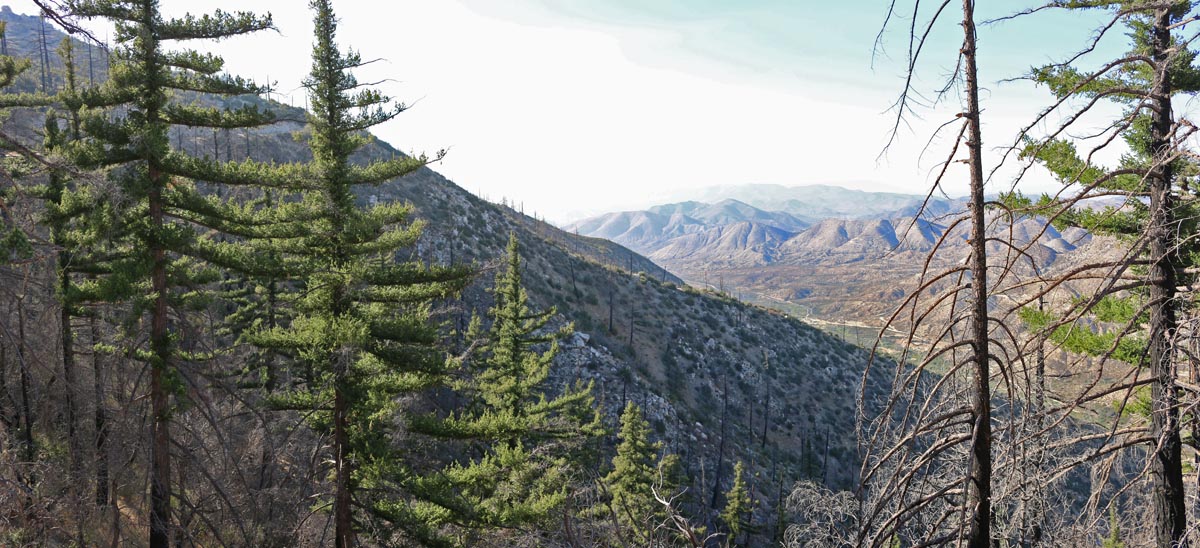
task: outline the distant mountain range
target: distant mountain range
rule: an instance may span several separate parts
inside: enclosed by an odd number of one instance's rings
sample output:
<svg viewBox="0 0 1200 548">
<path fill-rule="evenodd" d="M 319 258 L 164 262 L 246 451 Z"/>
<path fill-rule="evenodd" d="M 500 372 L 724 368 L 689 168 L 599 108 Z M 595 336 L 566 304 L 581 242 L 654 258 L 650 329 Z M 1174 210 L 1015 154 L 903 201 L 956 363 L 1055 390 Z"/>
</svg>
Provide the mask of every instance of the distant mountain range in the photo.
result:
<svg viewBox="0 0 1200 548">
<path fill-rule="evenodd" d="M 701 204 L 716 204 L 730 199 L 770 213 L 784 213 L 809 224 L 828 218 L 848 218 L 853 219 L 900 215 L 905 216 L 914 216 L 926 199 L 923 195 L 855 190 L 831 185 L 788 186 L 773 184 L 744 184 L 707 187 L 678 194 L 681 198 Z M 948 199 L 939 197 L 931 199 L 925 211 L 930 215 L 939 216 L 963 203 L 962 199 Z"/>
<path fill-rule="evenodd" d="M 744 266 L 793 260 L 810 261 L 814 256 L 880 254 L 898 250 L 929 250 L 944 229 L 936 220 L 963 207 L 960 201 L 935 198 L 926 203 L 923 196 L 859 191 L 821 185 L 798 187 L 771 185 L 742 185 L 698 190 L 700 196 L 727 196 L 712 203 L 694 200 L 655 206 L 641 211 L 614 212 L 582 220 L 565 226 L 565 230 L 583 235 L 602 238 L 627 246 L 662 264 L 695 261 Z M 836 214 L 819 216 L 823 211 Z"/>
<path fill-rule="evenodd" d="M 805 313 L 856 321 L 877 320 L 912 284 L 931 249 L 941 246 L 934 269 L 964 259 L 969 253 L 967 226 L 953 222 L 966 209 L 963 199 L 930 198 L 927 203 L 924 196 L 853 190 L 830 186 L 785 187 L 776 185 L 741 185 L 697 190 L 696 196 L 716 199 L 711 203 L 698 199 L 656 206 L 640 211 L 615 212 L 579 221 L 563 227 L 571 233 L 607 239 L 635 250 L 690 282 L 737 291 L 747 298 L 794 313 L 798 304 Z M 989 214 L 991 233 L 1026 248 L 1022 266 L 1042 271 L 1052 268 L 1065 255 L 1091 243 L 1093 237 L 1081 228 L 1059 231 L 1034 218 L 1019 218 L 1011 223 L 996 212 Z M 994 254 L 1006 251 L 1000 243 L 990 245 Z"/>
<path fill-rule="evenodd" d="M 768 212 L 733 199 L 726 199 L 713 204 L 709 204 L 693 201 L 657 206 L 644 211 L 617 212 L 587 219 L 566 226 L 565 230 L 583 235 L 607 239 L 643 252 L 653 251 L 672 238 L 700 234 L 727 226 L 742 223 L 773 229 L 778 232 L 793 234 L 806 228 L 811 224 L 785 212 Z"/>
</svg>

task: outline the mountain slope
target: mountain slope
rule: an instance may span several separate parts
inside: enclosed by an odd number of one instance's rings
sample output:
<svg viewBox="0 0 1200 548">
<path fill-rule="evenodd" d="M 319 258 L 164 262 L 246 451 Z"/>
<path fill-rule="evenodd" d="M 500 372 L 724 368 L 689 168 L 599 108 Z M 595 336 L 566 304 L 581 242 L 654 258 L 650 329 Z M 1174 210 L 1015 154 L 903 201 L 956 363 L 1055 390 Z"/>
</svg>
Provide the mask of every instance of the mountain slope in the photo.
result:
<svg viewBox="0 0 1200 548">
<path fill-rule="evenodd" d="M 709 226 L 720 226 L 746 222 L 751 222 L 789 232 L 798 232 L 812 224 L 801 220 L 790 214 L 779 211 L 766 211 L 733 199 L 726 199 L 715 203 L 694 209 L 689 216 L 700 221 Z"/>
<path fill-rule="evenodd" d="M 652 254 L 668 244 L 672 239 L 699 234 L 713 229 L 741 223 L 751 223 L 756 226 L 773 229 L 778 233 L 796 233 L 808 227 L 810 223 L 784 212 L 766 211 L 736 200 L 726 199 L 711 204 L 693 201 L 656 206 L 644 211 L 631 211 L 611 213 L 578 221 L 565 226 L 565 231 L 611 240 L 646 254 Z M 710 239 L 714 237 L 710 235 L 699 238 Z"/>
<path fill-rule="evenodd" d="M 694 494 L 711 490 L 718 474 L 725 488 L 733 462 L 740 460 L 762 476 L 775 471 L 784 482 L 823 474 L 832 485 L 851 486 L 857 469 L 854 437 L 840 434 L 853 430 L 859 380 L 867 360 L 866 353 L 788 315 L 682 285 L 682 281 L 643 256 L 605 239 L 577 235 L 477 197 L 426 167 L 406 177 L 382 184 L 359 197 L 363 202 L 406 201 L 415 205 L 417 216 L 429 221 L 425 234 L 411 254 L 425 262 L 474 263 L 486 269 L 465 299 L 466 308 L 448 314 L 448 322 L 464 328 L 472 313 L 486 309 L 491 275 L 485 271 L 501 257 L 510 231 L 520 239 L 527 271 L 525 280 L 532 300 L 540 307 L 558 307 L 559 322 L 573 322 L 580 335 L 564 348 L 556 378 L 563 384 L 578 379 L 596 380 L 598 397 L 612 425 L 625 401 L 643 403 L 657 436 L 682 457 Z M 308 154 L 294 134 L 304 130 L 300 124 L 288 120 L 269 132 L 255 134 L 245 150 L 256 158 L 304 161 Z M 722 231 L 730 245 L 754 248 L 754 241 L 776 242 L 788 233 L 747 223 L 746 230 Z M 223 133 L 197 132 L 177 136 L 201 150 L 227 150 Z M 401 152 L 377 140 L 361 153 L 361 157 L 388 157 Z M 295 120 L 303 116 L 298 110 L 276 104 L 284 119 Z M 722 429 L 727 435 L 720 473 L 716 470 Z M 828 458 L 813 454 L 814 448 L 828 441 Z"/>
<path fill-rule="evenodd" d="M 737 223 L 718 226 L 701 232 L 673 238 L 650 255 L 650 259 L 679 261 L 694 260 L 702 260 L 714 263 L 737 264 L 764 264 L 772 261 L 776 255 L 778 246 L 792 237 L 793 233 L 776 227 L 749 221 L 742 221 Z"/>
</svg>

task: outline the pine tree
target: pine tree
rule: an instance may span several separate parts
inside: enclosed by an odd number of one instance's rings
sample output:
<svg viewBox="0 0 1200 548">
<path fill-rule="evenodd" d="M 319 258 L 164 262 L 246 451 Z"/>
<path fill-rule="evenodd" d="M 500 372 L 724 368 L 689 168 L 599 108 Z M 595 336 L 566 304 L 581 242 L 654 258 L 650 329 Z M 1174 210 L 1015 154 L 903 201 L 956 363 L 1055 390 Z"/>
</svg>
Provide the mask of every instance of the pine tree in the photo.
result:
<svg viewBox="0 0 1200 548">
<path fill-rule="evenodd" d="M 310 216 L 303 235 L 283 248 L 305 290 L 295 299 L 292 323 L 251 337 L 261 347 L 291 350 L 314 373 L 311 385 L 275 398 L 276 405 L 309 411 L 311 428 L 330 437 L 333 486 L 334 547 L 356 547 L 359 534 L 368 534 L 383 544 L 409 539 L 436 546 L 450 543 L 437 530 L 454 515 L 455 502 L 443 476 L 414 472 L 415 447 L 399 448 L 391 436 L 401 396 L 418 394 L 445 381 L 447 366 L 438 331 L 429 321 L 431 301 L 457 292 L 470 279 L 465 269 L 397 262 L 397 251 L 415 244 L 424 223 L 407 221 L 413 208 L 403 203 L 381 203 L 364 210 L 356 204 L 354 189 L 398 178 L 427 164 L 427 157 L 403 157 L 361 165 L 353 165 L 349 157 L 369 141 L 364 130 L 396 117 L 406 106 L 391 104 L 389 98 L 358 83 L 350 71 L 364 63 L 357 53 L 341 53 L 335 44 L 336 20 L 329 0 L 313 0 L 315 31 L 312 72 L 305 82 L 310 98 L 309 135 L 312 163 L 304 168 L 306 186 L 301 206 Z"/>
<path fill-rule="evenodd" d="M 1105 538 L 1102 544 L 1102 548 L 1125 548 L 1121 533 L 1120 524 L 1115 506 L 1110 508 L 1109 515 L 1109 536 Z"/>
<path fill-rule="evenodd" d="M 20 190 L 15 183 L 0 187 L 0 265 L 26 261 L 34 256 L 34 249 L 24 226 L 20 226 L 10 213 L 10 205 L 20 199 Z M 19 76 L 30 68 L 31 64 L 28 59 L 19 59 L 9 56 L 5 50 L 0 56 L 0 89 L 9 88 Z M 12 106 L 25 106 L 24 94 L 6 94 L 0 97 L 0 109 Z M 0 20 L 0 41 L 6 40 L 6 23 Z M 11 147 L 2 146 L 6 149 Z"/>
<path fill-rule="evenodd" d="M 528 297 L 522 283 L 521 260 L 516 233 L 510 235 L 506 256 L 506 267 L 499 272 L 493 292 L 495 300 L 489 314 L 492 320 L 488 337 L 480 352 L 482 359 L 476 368 L 477 375 L 472 384 L 485 409 L 512 420 L 511 441 L 535 432 L 547 435 L 553 415 L 586 400 L 589 394 L 589 388 L 572 390 L 552 400 L 546 401 L 546 383 L 554 357 L 558 352 L 558 339 L 569 334 L 573 329 L 569 324 L 554 332 L 541 333 L 557 311 L 553 308 L 542 311 L 530 311 Z M 550 348 L 540 353 L 533 350 L 534 346 L 548 343 Z"/>
<path fill-rule="evenodd" d="M 56 296 L 59 303 L 59 337 L 64 385 L 64 400 L 69 462 L 69 478 L 73 490 L 79 489 L 82 478 L 83 457 L 82 438 L 79 432 L 79 376 L 73 319 L 93 314 L 81 299 L 76 280 L 78 274 L 88 268 L 88 256 L 99 244 L 96 232 L 87 230 L 88 225 L 97 226 L 108 210 L 96 198 L 88 185 L 75 183 L 67 167 L 51 164 L 45 185 L 34 193 L 46 201 L 44 223 L 49 229 L 51 242 L 57 249 L 57 260 L 55 268 Z M 74 47 L 70 38 L 65 38 L 57 49 L 64 66 L 64 88 L 54 100 L 68 109 L 62 120 L 53 110 L 46 113 L 43 148 L 49 154 L 59 154 L 69 143 L 80 139 L 79 92 L 74 72 Z M 83 543 L 82 520 L 78 519 L 77 541 Z M 73 495 L 80 501 L 82 497 L 77 490 Z M 62 162 L 62 158 L 55 158 L 49 162 Z"/>
<path fill-rule="evenodd" d="M 460 436 L 490 447 L 486 458 L 454 470 L 454 475 L 469 481 L 464 481 L 484 524 L 510 527 L 544 519 L 565 500 L 566 471 L 574 467 L 567 457 L 581 457 L 575 452 L 584 440 L 600 433 L 599 416 L 592 403 L 591 384 L 566 389 L 560 394 L 550 398 L 548 380 L 553 360 L 558 352 L 558 339 L 572 332 L 571 324 L 553 332 L 545 329 L 557 310 L 532 311 L 522 281 L 522 264 L 517 236 L 510 234 L 505 267 L 498 272 L 493 292 L 495 301 L 490 310 L 491 324 L 485 339 L 469 361 L 460 388 L 470 401 L 467 410 L 442 425 Z M 477 339 L 480 323 L 474 319 L 467 339 Z M 534 348 L 539 345 L 549 345 L 542 353 Z"/>
<path fill-rule="evenodd" d="M 613 469 L 602 480 L 611 497 L 610 508 L 622 529 L 631 533 L 637 543 L 650 543 L 656 525 L 664 516 L 661 504 L 656 501 L 654 494 L 655 488 L 664 495 L 672 489 L 664 480 L 672 476 L 676 461 L 671 454 L 658 459 L 657 454 L 661 449 L 661 444 L 649 442 L 649 424 L 642 416 L 641 408 L 629 401 L 621 417 L 620 441 L 612 462 Z"/>
<path fill-rule="evenodd" d="M 1124 266 L 1104 272 L 1084 272 L 1088 276 L 1109 278 L 1094 296 L 1077 300 L 1062 317 L 1029 308 L 1021 316 L 1034 327 L 1048 330 L 1050 338 L 1074 351 L 1115 358 L 1147 368 L 1151 379 L 1149 415 L 1151 444 L 1149 473 L 1156 545 L 1164 548 L 1179 545 L 1187 531 L 1181 448 L 1180 397 L 1176 379 L 1174 339 L 1184 305 L 1176 289 L 1195 280 L 1184 267 L 1197 264 L 1200 248 L 1195 239 L 1198 209 L 1192 181 L 1199 168 L 1177 134 L 1191 123 L 1177 120 L 1172 109 L 1172 98 L 1200 93 L 1200 70 L 1195 63 L 1197 52 L 1188 47 L 1191 39 L 1183 30 L 1191 21 L 1192 2 L 1171 0 L 1162 2 L 1114 1 L 1069 3 L 1069 9 L 1108 9 L 1129 28 L 1132 48 L 1126 55 L 1091 73 L 1063 63 L 1034 69 L 1032 79 L 1050 89 L 1062 101 L 1077 97 L 1096 103 L 1106 99 L 1123 107 L 1122 117 L 1113 124 L 1114 136 L 1122 137 L 1130 150 L 1116 167 L 1106 168 L 1080 156 L 1074 143 L 1055 134 L 1042 141 L 1029 141 L 1023 153 L 1048 168 L 1066 187 L 1080 189 L 1053 197 L 1045 195 L 1035 203 L 1019 195 L 1005 196 L 1012 209 L 1046 215 L 1060 226 L 1080 226 L 1090 231 L 1118 236 L 1129 247 Z M 1113 195 L 1127 197 L 1121 207 L 1099 210 L 1073 207 L 1082 199 Z M 1088 314 L 1097 320 L 1125 325 L 1120 331 L 1100 334 L 1070 324 Z M 1129 284 L 1123 277 L 1130 270 L 1143 280 Z"/>
<path fill-rule="evenodd" d="M 271 18 L 219 11 L 203 16 L 164 17 L 156 0 L 83 0 L 71 3 L 75 16 L 107 19 L 115 25 L 117 41 L 108 81 L 82 94 L 80 101 L 88 110 L 81 123 L 85 139 L 69 148 L 70 156 L 82 169 L 104 169 L 120 189 L 125 203 L 115 227 L 114 251 L 93 267 L 98 278 L 85 289 L 87 299 L 126 303 L 135 318 L 124 323 L 142 332 L 127 335 L 130 346 L 142 341 L 130 354 L 150 367 L 151 428 L 149 545 L 153 548 L 166 548 L 172 535 L 171 419 L 182 388 L 181 368 L 199 364 L 208 356 L 181 349 L 180 313 L 203 306 L 208 298 L 200 289 L 217 278 L 218 267 L 247 271 L 263 269 L 262 259 L 237 242 L 241 239 L 261 236 L 268 221 L 203 191 L 221 185 L 280 185 L 284 175 L 266 166 L 252 163 L 228 164 L 192 157 L 172 148 L 168 135 L 172 127 L 255 127 L 271 122 L 272 116 L 253 107 L 230 110 L 184 104 L 181 100 L 198 93 L 221 96 L 259 93 L 261 89 L 241 79 L 220 74 L 224 64 L 219 57 L 190 50 L 167 50 L 163 42 L 180 43 L 197 39 L 220 39 L 271 28 Z"/>
<path fill-rule="evenodd" d="M 288 321 L 286 303 L 292 295 L 292 281 L 287 268 L 268 268 L 255 273 L 243 273 L 224 280 L 219 296 L 234 309 L 224 319 L 216 334 L 229 337 L 237 342 L 251 345 L 248 353 L 228 374 L 239 377 L 239 385 L 245 388 L 262 388 L 267 395 L 277 389 L 284 369 L 296 358 L 285 350 L 256 347 L 252 345 L 256 333 L 285 326 Z M 282 247 L 287 245 L 271 239 L 258 239 L 246 243 L 258 254 L 268 258 L 268 263 L 282 265 Z M 268 211 L 282 211 L 274 190 L 266 190 L 260 197 L 247 202 L 245 207 L 251 210 Z M 301 382 L 312 381 L 306 375 Z"/>
<path fill-rule="evenodd" d="M 733 482 L 729 490 L 725 493 L 726 503 L 720 515 L 729 531 L 730 544 L 736 543 L 739 536 L 746 528 L 746 520 L 751 510 L 752 502 L 749 491 L 743 478 L 744 468 L 742 461 L 737 461 L 734 470 Z"/>
</svg>

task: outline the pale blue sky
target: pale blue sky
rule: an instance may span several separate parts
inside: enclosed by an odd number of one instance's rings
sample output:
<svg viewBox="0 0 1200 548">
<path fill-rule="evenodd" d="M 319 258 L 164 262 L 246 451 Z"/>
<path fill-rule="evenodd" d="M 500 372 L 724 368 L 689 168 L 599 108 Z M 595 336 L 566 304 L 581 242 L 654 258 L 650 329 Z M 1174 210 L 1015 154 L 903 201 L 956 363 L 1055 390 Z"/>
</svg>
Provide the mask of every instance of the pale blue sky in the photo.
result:
<svg viewBox="0 0 1200 548">
<path fill-rule="evenodd" d="M 922 111 L 883 160 L 877 161 L 893 117 L 887 111 L 900 89 L 910 3 L 903 1 L 872 67 L 873 42 L 885 15 L 885 1 L 737 0 L 398 0 L 386 2 L 334 1 L 342 20 L 340 42 L 360 50 L 365 57 L 387 59 L 364 70 L 362 79 L 388 79 L 384 89 L 396 97 L 415 104 L 414 108 L 376 133 L 409 152 L 450 148 L 450 154 L 437 169 L 466 188 L 498 201 L 503 196 L 556 222 L 615 208 L 641 207 L 682 188 L 741 183 L 842 184 L 859 188 L 924 192 L 930 171 L 949 148 L 943 140 L 917 161 L 932 130 L 955 113 L 953 107 Z M 999 83 L 1046 61 L 1059 59 L 1083 46 L 1099 18 L 1052 12 L 986 27 L 979 31 L 985 107 L 985 145 L 1000 146 L 1050 98 L 1026 83 Z M 297 84 L 307 70 L 311 25 L 305 0 L 260 0 L 249 5 L 275 15 L 280 32 L 230 41 L 213 48 L 227 57 L 232 72 L 278 81 L 284 99 L 304 103 Z M 932 91 L 952 67 L 959 44 L 959 3 L 952 2 L 930 43 L 917 90 Z M 216 0 L 163 0 L 165 10 L 243 9 L 247 4 Z M 981 2 L 979 19 L 996 17 L 1030 2 Z M 1122 49 L 1119 36 L 1105 47 L 1111 52 Z M 32 9 L 14 1 L 16 11 Z"/>
</svg>

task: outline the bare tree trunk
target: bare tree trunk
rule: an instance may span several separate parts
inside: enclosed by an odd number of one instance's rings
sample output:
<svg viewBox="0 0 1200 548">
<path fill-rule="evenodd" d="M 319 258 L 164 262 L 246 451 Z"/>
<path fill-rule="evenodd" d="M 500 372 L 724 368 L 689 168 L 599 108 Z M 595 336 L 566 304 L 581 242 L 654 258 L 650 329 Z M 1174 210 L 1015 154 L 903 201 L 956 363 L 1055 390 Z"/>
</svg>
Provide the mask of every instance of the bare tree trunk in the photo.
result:
<svg viewBox="0 0 1200 548">
<path fill-rule="evenodd" d="M 769 430 L 770 418 L 771 389 L 772 385 L 769 371 L 770 365 L 765 350 L 764 353 L 764 374 L 763 372 L 765 394 L 763 427 L 762 432 L 760 450 L 765 450 Z"/>
<path fill-rule="evenodd" d="M 717 463 L 714 476 L 714 480 L 710 505 L 711 509 L 717 509 L 720 495 L 721 495 L 721 479 L 723 472 L 723 468 L 725 452 L 726 435 L 728 412 L 728 373 L 723 378 L 723 400 L 721 424 L 721 437 L 718 448 L 717 455 Z"/>
<path fill-rule="evenodd" d="M 1200 319 L 1193 316 L 1190 320 L 1192 332 L 1189 343 L 1191 347 L 1189 354 L 1189 381 L 1194 385 L 1200 382 L 1200 361 L 1197 357 L 1200 350 L 1200 336 L 1195 332 L 1200 325 Z M 1193 440 L 1200 440 L 1200 417 L 1194 412 L 1190 414 L 1190 424 L 1191 436 Z M 1193 468 L 1200 471 L 1200 452 L 1193 452 Z M 1200 510 L 1200 501 L 1194 501 L 1193 512 Z M 1200 473 L 1196 479 L 1196 487 L 1200 489 Z"/>
<path fill-rule="evenodd" d="M 77 377 L 74 344 L 74 335 L 71 323 L 72 311 L 68 305 L 63 304 L 60 309 L 60 323 L 61 347 L 65 388 L 65 398 L 68 446 L 70 466 L 70 479 L 73 486 L 81 479 L 82 460 L 77 425 Z M 68 269 L 72 258 L 65 252 L 61 252 L 58 258 L 59 282 L 64 301 L 70 289 L 70 275 Z"/>
<path fill-rule="evenodd" d="M 824 446 L 821 470 L 821 485 L 824 487 L 828 487 L 828 464 L 830 440 L 831 433 L 827 427 L 824 435 Z"/>
<path fill-rule="evenodd" d="M 613 329 L 614 303 L 614 294 L 615 290 L 614 287 L 610 287 L 609 292 L 608 300 L 609 308 L 608 329 L 609 335 L 614 333 Z"/>
<path fill-rule="evenodd" d="M 351 511 L 350 474 L 349 464 L 346 459 L 346 453 L 349 444 L 346 420 L 346 404 L 341 386 L 335 388 L 334 417 L 334 433 L 336 478 L 335 511 L 335 548 L 351 548 L 355 545 Z"/>
<path fill-rule="evenodd" d="M 33 417 L 29 395 L 29 385 L 31 381 L 29 377 L 29 370 L 26 353 L 26 336 L 23 300 L 17 300 L 18 338 L 17 345 L 17 355 L 20 367 L 19 386 L 21 399 L 22 427 L 22 436 L 24 451 L 24 460 L 31 463 L 36 459 L 36 447 L 32 431 Z M 20 299 L 24 298 L 23 294 Z"/>
<path fill-rule="evenodd" d="M 1156 84 L 1151 93 L 1151 147 L 1155 162 L 1147 178 L 1150 195 L 1150 216 L 1149 237 L 1151 257 L 1149 357 L 1152 382 L 1151 436 L 1153 441 L 1150 471 L 1154 517 L 1155 545 L 1161 548 L 1187 546 L 1185 500 L 1182 471 L 1180 428 L 1171 346 L 1177 325 L 1175 296 L 1177 255 L 1173 245 L 1174 218 L 1171 190 L 1174 175 L 1170 161 L 1170 138 L 1173 122 L 1171 103 L 1172 86 L 1169 69 L 1171 58 L 1170 13 L 1173 7 L 1166 4 L 1155 11 L 1150 49 L 1157 75 Z"/>
<path fill-rule="evenodd" d="M 40 78 L 41 77 L 42 92 L 46 94 L 51 94 L 50 85 L 50 78 L 52 77 L 49 65 L 48 45 L 46 40 L 45 15 L 40 17 L 40 25 L 38 42 L 39 52 Z"/>
<path fill-rule="evenodd" d="M 104 401 L 102 366 L 99 356 L 99 352 L 93 348 L 92 354 L 95 445 L 96 474 L 95 479 L 95 504 L 99 507 L 105 506 L 109 498 L 109 481 L 107 435 L 107 413 Z M 100 342 L 100 331 L 94 316 L 89 316 L 89 325 L 93 347 Z"/>
<path fill-rule="evenodd" d="M 8 386 L 7 382 L 8 364 L 8 347 L 3 338 L 0 338 L 0 424 L 7 430 L 12 430 L 16 424 L 16 420 L 12 416 L 7 408 L 3 407 L 4 401 L 9 400 Z M 7 440 L 7 435 L 0 437 L 0 452 L 9 449 L 3 442 Z"/>
<path fill-rule="evenodd" d="M 188 504 L 181 504 L 179 522 L 178 526 L 174 528 L 174 542 L 175 548 L 184 548 L 187 537 L 187 530 L 193 517 L 194 512 L 188 509 Z M 186 501 L 187 497 L 186 488 L 187 482 L 185 474 L 186 461 L 181 459 L 176 468 L 178 480 L 178 496 L 181 501 Z"/>
<path fill-rule="evenodd" d="M 169 405 L 167 378 L 171 355 L 168 325 L 166 262 L 166 252 L 161 243 L 154 242 L 152 251 L 154 263 L 152 269 L 151 282 L 155 298 L 151 322 L 151 342 L 155 362 L 151 364 L 152 427 L 150 517 L 150 548 L 168 548 L 170 540 L 171 510 Z M 163 200 L 159 186 L 149 192 L 149 211 L 153 228 L 160 233 L 164 230 Z M 149 177 L 158 186 L 165 177 L 151 166 Z"/>
<path fill-rule="evenodd" d="M 991 453 L 990 364 L 988 332 L 988 291 L 986 249 L 984 185 L 981 152 L 981 137 L 974 11 L 974 0 L 963 0 L 963 22 L 964 40 L 962 50 L 966 79 L 968 140 L 971 200 L 970 209 L 972 231 L 971 284 L 972 291 L 971 330 L 973 389 L 971 393 L 973 428 L 967 492 L 967 510 L 969 514 L 969 529 L 967 541 L 970 548 L 987 548 L 990 544 L 992 458 Z"/>
<path fill-rule="evenodd" d="M 79 483 L 82 479 L 82 451 L 77 430 L 77 386 L 73 331 L 71 323 L 72 311 L 65 302 L 60 305 L 60 337 L 65 387 L 65 399 L 69 462 L 69 482 L 72 495 L 71 505 L 76 509 L 76 538 L 78 546 L 84 545 L 83 524 L 81 509 L 83 496 Z M 69 271 L 70 257 L 65 251 L 59 253 L 58 262 L 59 287 L 62 294 L 62 300 L 66 301 L 70 286 L 70 276 Z"/>
</svg>

